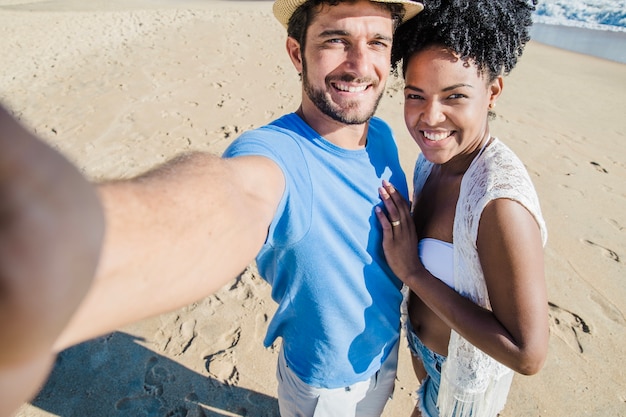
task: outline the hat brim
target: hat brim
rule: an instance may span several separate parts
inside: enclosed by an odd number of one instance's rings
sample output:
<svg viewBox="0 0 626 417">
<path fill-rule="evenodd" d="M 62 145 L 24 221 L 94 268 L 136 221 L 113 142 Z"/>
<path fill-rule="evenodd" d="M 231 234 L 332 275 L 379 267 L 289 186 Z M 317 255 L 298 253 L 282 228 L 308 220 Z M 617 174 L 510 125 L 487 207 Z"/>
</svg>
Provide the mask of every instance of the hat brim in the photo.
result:
<svg viewBox="0 0 626 417">
<path fill-rule="evenodd" d="M 273 5 L 273 12 L 278 21 L 286 28 L 287 28 L 289 20 L 298 7 L 305 3 L 308 0 L 276 0 Z M 371 0 L 369 1 L 384 3 L 394 3 L 403 5 L 405 12 L 402 23 L 410 19 L 422 11 L 424 7 L 422 3 L 409 0 Z"/>
</svg>

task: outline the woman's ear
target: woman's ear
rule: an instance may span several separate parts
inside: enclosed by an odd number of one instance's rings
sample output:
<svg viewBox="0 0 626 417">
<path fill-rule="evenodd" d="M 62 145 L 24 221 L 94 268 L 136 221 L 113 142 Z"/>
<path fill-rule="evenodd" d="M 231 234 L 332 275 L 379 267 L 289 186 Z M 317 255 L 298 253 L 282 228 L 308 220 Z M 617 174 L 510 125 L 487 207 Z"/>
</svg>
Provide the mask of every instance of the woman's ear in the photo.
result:
<svg viewBox="0 0 626 417">
<path fill-rule="evenodd" d="M 500 75 L 490 84 L 489 89 L 490 96 L 489 99 L 489 109 L 493 109 L 496 105 L 497 100 L 501 94 L 503 89 L 503 77 Z"/>
<path fill-rule="evenodd" d="M 286 48 L 289 56 L 294 66 L 300 75 L 302 72 L 302 50 L 298 41 L 292 37 L 288 37 L 286 43 Z"/>
</svg>

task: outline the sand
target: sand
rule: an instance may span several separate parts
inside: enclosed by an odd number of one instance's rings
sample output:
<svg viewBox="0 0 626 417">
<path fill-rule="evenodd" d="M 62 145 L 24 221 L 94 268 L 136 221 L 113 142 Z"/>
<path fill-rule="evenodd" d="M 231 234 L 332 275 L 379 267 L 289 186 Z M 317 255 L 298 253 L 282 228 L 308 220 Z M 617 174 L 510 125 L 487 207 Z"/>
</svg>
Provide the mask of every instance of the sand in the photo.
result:
<svg viewBox="0 0 626 417">
<path fill-rule="evenodd" d="M 298 108 L 300 83 L 284 49 L 285 30 L 271 16 L 271 1 L 225 2 L 194 0 L 38 1 L 4 0 L 0 2 L 0 99 L 17 117 L 78 165 L 85 175 L 94 180 L 131 177 L 183 151 L 198 150 L 220 153 L 236 135 Z M 531 42 L 517 67 L 507 79 L 491 132 L 513 148 L 526 164 L 539 193 L 550 234 L 546 252 L 546 277 L 549 291 L 551 336 L 548 360 L 542 372 L 532 377 L 516 376 L 504 416 L 626 416 L 626 371 L 622 364 L 626 345 L 626 136 L 626 65 L 565 51 Z M 17 412 L 20 417 L 205 416 L 277 416 L 275 369 L 277 348 L 262 348 L 263 335 L 275 308 L 268 285 L 251 269 L 215 295 L 177 311 L 134 324 L 114 333 L 62 352 L 52 375 L 38 397 Z M 404 167 L 409 174 L 419 150 L 405 131 L 402 113 L 402 82 L 392 79 L 378 112 L 396 131 Z M 402 346 L 396 392 L 384 416 L 408 416 L 414 404 L 417 384 L 411 369 L 407 348 Z"/>
</svg>

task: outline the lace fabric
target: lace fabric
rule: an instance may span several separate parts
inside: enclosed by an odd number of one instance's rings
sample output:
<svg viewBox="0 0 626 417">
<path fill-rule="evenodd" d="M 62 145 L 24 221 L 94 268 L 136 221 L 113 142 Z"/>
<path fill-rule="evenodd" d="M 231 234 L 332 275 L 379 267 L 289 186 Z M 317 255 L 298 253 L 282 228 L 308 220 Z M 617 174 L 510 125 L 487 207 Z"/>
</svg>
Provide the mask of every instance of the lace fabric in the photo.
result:
<svg viewBox="0 0 626 417">
<path fill-rule="evenodd" d="M 547 240 L 547 232 L 534 186 L 522 162 L 507 146 L 495 138 L 491 145 L 481 150 L 464 175 L 456 208 L 453 232 L 454 256 L 454 287 L 456 291 L 484 308 L 491 309 L 486 284 L 480 263 L 476 244 L 480 217 L 486 205 L 494 199 L 505 198 L 517 201 L 527 209 L 535 219 L 541 231 L 543 245 Z M 442 368 L 442 376 L 438 402 L 441 417 L 494 417 L 504 408 L 514 372 L 481 351 L 452 330 L 448 350 L 448 357 Z M 414 199 L 421 192 L 433 165 L 420 155 L 414 171 Z"/>
</svg>

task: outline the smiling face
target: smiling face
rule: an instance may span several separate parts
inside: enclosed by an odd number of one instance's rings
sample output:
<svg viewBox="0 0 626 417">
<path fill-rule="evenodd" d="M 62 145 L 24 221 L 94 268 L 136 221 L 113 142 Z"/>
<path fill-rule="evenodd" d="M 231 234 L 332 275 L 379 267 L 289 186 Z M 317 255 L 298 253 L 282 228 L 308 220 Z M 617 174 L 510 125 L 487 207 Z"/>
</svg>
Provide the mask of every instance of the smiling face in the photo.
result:
<svg viewBox="0 0 626 417">
<path fill-rule="evenodd" d="M 485 72 L 479 72 L 478 67 L 470 60 L 463 60 L 443 47 L 432 47 L 414 54 L 409 60 L 405 75 L 405 101 L 404 112 L 407 128 L 427 159 L 435 164 L 458 163 L 463 167 L 468 164 L 467 160 L 488 137 L 488 112 L 502 91 L 502 77 L 498 77 L 493 81 L 489 81 Z"/>
<path fill-rule="evenodd" d="M 303 112 L 310 118 L 321 119 L 328 118 L 344 124 L 364 124 L 372 117 L 381 98 L 390 69 L 390 56 L 393 31 L 393 23 L 391 13 L 368 1 L 361 1 L 354 3 L 341 3 L 335 6 L 322 6 L 308 28 L 304 52 L 293 38 L 288 39 L 288 48 L 292 59 L 303 79 Z"/>
</svg>

